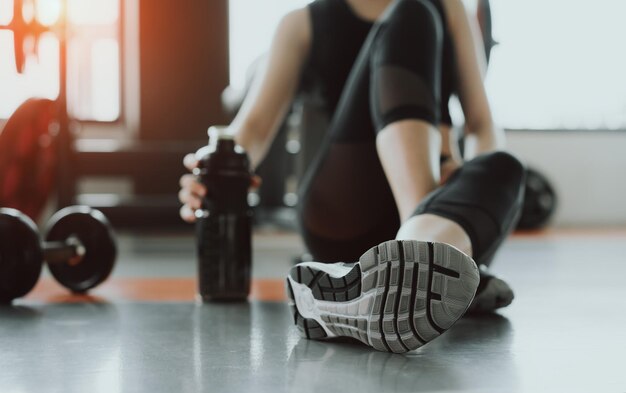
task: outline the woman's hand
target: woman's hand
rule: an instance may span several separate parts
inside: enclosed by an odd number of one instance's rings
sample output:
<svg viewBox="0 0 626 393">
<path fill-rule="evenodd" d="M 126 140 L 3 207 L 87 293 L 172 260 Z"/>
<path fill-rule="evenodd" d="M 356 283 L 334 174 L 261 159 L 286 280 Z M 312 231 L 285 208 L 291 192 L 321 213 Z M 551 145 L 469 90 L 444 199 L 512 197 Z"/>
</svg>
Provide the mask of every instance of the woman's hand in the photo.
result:
<svg viewBox="0 0 626 393">
<path fill-rule="evenodd" d="M 462 164 L 456 160 L 452 157 L 448 157 L 446 160 L 441 163 L 440 168 L 440 185 L 445 184 L 450 177 L 457 169 L 461 167 Z"/>
<path fill-rule="evenodd" d="M 178 194 L 178 198 L 183 205 L 180 210 L 180 215 L 182 219 L 188 222 L 195 222 L 195 211 L 201 207 L 202 199 L 206 194 L 206 188 L 198 180 L 197 176 L 190 174 L 185 174 L 180 179 L 180 186 L 181 188 Z M 191 153 L 185 156 L 183 162 L 185 166 L 189 171 L 193 171 L 197 167 L 198 163 L 195 154 Z"/>
<path fill-rule="evenodd" d="M 197 209 L 201 208 L 202 204 L 202 199 L 207 195 L 207 188 L 201 183 L 200 183 L 197 176 L 192 174 L 185 174 L 180 179 L 180 186 L 181 188 L 178 194 L 179 200 L 183 205 L 180 210 L 180 215 L 182 219 L 190 223 L 196 221 L 195 213 Z M 195 154 L 191 153 L 186 155 L 183 161 L 186 168 L 190 171 L 192 171 L 197 168 L 198 162 Z M 256 175 L 251 175 L 251 188 L 258 188 L 261 184 L 261 178 Z"/>
</svg>

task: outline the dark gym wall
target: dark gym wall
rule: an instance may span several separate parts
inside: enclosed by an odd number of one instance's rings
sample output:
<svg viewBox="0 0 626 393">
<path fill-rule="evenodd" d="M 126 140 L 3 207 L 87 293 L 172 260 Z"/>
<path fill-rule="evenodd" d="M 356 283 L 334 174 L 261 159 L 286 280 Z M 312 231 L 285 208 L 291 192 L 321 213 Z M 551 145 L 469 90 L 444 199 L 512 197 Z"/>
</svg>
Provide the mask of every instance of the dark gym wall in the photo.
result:
<svg viewBox="0 0 626 393">
<path fill-rule="evenodd" d="M 140 85 L 141 109 L 140 138 L 144 140 L 195 140 L 204 139 L 207 127 L 212 124 L 222 124 L 227 120 L 221 108 L 220 95 L 229 82 L 228 43 L 228 0 L 140 0 Z"/>
</svg>

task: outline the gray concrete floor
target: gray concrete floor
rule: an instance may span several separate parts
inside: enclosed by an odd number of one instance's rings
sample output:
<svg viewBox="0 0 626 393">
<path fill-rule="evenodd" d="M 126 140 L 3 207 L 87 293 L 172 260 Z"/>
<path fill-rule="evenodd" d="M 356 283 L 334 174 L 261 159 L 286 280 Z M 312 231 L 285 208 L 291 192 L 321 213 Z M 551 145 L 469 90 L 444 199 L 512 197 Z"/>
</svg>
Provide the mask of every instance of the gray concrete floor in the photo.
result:
<svg viewBox="0 0 626 393">
<path fill-rule="evenodd" d="M 286 304 L 262 302 L 234 305 L 202 305 L 187 303 L 46 304 L 23 300 L 10 307 L 0 308 L 0 392 L 333 392 L 545 392 L 626 392 L 626 236 L 577 236 L 560 238 L 517 238 L 508 242 L 498 257 L 493 270 L 512 284 L 517 296 L 513 304 L 498 314 L 480 318 L 464 318 L 440 338 L 406 356 L 376 352 L 360 344 L 344 342 L 318 342 L 301 339 L 292 325 Z M 195 274 L 193 239 L 186 237 L 139 237 L 126 234 L 120 236 L 121 252 L 116 277 L 189 277 Z M 282 277 L 302 247 L 296 236 L 267 234 L 256 237 L 255 277 Z"/>
</svg>

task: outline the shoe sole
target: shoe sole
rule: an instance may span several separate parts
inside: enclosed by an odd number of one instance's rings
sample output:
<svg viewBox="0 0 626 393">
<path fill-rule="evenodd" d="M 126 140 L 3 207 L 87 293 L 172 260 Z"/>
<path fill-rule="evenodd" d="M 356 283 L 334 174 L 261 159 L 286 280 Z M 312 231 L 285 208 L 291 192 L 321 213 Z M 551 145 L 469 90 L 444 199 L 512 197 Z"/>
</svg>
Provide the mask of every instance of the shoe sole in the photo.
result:
<svg viewBox="0 0 626 393">
<path fill-rule="evenodd" d="M 452 246 L 442 243 L 392 240 L 381 244 L 365 252 L 356 264 L 349 266 L 308 262 L 300 263 L 292 268 L 287 279 L 287 290 L 295 324 L 303 336 L 310 339 L 323 339 L 335 337 L 352 337 L 380 351 L 402 353 L 416 349 L 437 337 L 452 326 L 468 309 L 475 294 L 479 281 L 479 272 L 473 260 Z"/>
</svg>

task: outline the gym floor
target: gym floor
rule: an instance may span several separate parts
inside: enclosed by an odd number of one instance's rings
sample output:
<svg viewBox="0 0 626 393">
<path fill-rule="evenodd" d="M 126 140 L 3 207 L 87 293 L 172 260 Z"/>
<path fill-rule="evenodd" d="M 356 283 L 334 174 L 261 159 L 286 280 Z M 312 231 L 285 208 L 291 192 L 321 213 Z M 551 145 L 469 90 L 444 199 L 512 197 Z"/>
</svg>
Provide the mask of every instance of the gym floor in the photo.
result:
<svg viewBox="0 0 626 393">
<path fill-rule="evenodd" d="M 626 231 L 557 231 L 514 236 L 503 249 L 494 264 L 494 272 L 511 282 L 517 296 L 513 304 L 496 315 L 464 318 L 437 340 L 407 355 L 381 353 L 351 342 L 317 342 L 299 338 L 286 304 L 282 278 L 303 247 L 298 237 L 289 233 L 265 232 L 255 235 L 254 285 L 249 303 L 201 305 L 195 301 L 195 272 L 194 241 L 191 236 L 119 234 L 120 256 L 113 276 L 89 296 L 71 296 L 45 275 L 30 295 L 0 310 L 0 392 L 185 392 L 204 391 L 227 392 L 389 392 L 446 391 L 469 392 L 626 392 L 626 292 L 625 279 Z"/>
</svg>

